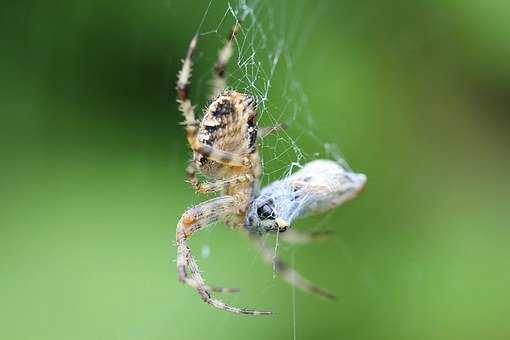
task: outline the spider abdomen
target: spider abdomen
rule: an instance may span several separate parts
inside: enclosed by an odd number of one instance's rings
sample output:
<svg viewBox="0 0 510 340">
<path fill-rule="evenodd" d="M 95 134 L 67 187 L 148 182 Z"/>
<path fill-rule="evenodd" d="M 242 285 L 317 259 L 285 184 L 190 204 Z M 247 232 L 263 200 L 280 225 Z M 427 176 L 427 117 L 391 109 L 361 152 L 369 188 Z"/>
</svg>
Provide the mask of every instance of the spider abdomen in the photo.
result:
<svg viewBox="0 0 510 340">
<path fill-rule="evenodd" d="M 206 110 L 198 130 L 197 138 L 200 142 L 210 146 L 214 149 L 232 153 L 248 157 L 248 156 L 256 151 L 257 126 L 256 119 L 257 114 L 256 109 L 256 101 L 253 96 L 233 91 L 224 91 L 213 100 Z M 223 165 L 213 161 L 201 154 L 195 152 L 194 159 L 200 169 L 207 175 L 218 178 L 223 176 L 221 169 Z"/>
</svg>

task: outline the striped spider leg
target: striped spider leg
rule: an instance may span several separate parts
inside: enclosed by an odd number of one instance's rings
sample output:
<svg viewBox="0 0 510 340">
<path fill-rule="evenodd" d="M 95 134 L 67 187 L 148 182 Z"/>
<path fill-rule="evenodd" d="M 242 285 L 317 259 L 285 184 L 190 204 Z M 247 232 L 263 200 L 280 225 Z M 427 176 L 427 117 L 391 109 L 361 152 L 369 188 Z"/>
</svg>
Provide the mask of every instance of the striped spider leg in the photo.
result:
<svg viewBox="0 0 510 340">
<path fill-rule="evenodd" d="M 227 196 L 222 196 L 202 203 L 192 208 L 185 212 L 178 223 L 176 232 L 177 254 L 177 266 L 178 276 L 180 281 L 197 290 L 203 301 L 214 307 L 227 311 L 240 314 L 259 315 L 268 315 L 272 312 L 236 307 L 232 306 L 211 296 L 211 291 L 226 292 L 230 292 L 237 291 L 237 289 L 212 287 L 207 285 L 201 274 L 198 266 L 192 255 L 191 251 L 186 241 L 193 233 L 202 229 L 224 217 L 229 214 L 234 212 L 238 204 L 235 197 Z M 188 267 L 190 274 L 186 270 Z"/>
<path fill-rule="evenodd" d="M 226 41 L 224 45 L 220 50 L 218 54 L 218 59 L 214 67 L 214 72 L 212 82 L 212 98 L 213 98 L 220 94 L 226 87 L 226 74 L 225 70 L 228 63 L 233 53 L 233 48 L 234 40 L 239 31 L 241 27 L 240 22 L 236 21 L 236 22 L 231 29 L 227 37 Z"/>
</svg>

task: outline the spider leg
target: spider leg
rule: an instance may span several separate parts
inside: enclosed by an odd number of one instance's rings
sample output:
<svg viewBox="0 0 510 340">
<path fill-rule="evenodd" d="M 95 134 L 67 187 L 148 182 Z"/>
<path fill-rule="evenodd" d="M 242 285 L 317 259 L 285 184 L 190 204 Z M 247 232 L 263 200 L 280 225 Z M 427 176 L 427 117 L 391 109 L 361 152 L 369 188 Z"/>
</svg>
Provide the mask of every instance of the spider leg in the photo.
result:
<svg viewBox="0 0 510 340">
<path fill-rule="evenodd" d="M 222 217 L 234 211 L 236 205 L 235 200 L 232 196 L 223 196 L 208 200 L 186 211 L 182 216 L 178 223 L 176 230 L 177 256 L 177 269 L 180 282 L 186 282 L 189 278 L 186 271 L 186 267 L 192 257 L 191 251 L 186 242 L 186 241 L 192 234 L 217 221 Z M 189 281 L 186 283 L 192 283 L 193 282 Z"/>
<path fill-rule="evenodd" d="M 192 150 L 215 162 L 223 164 L 230 166 L 251 166 L 249 159 L 244 155 L 234 153 L 218 149 L 206 144 L 202 143 L 193 135 L 190 141 L 189 139 L 190 137 L 188 133 L 188 139 Z"/>
<path fill-rule="evenodd" d="M 261 311 L 252 309 L 244 308 L 237 307 L 229 305 L 220 300 L 213 298 L 210 293 L 211 290 L 207 289 L 208 286 L 204 286 L 196 288 L 203 301 L 219 309 L 238 314 L 257 315 L 268 315 L 273 314 L 269 311 Z M 197 266 L 194 260 L 190 262 L 190 270 L 192 273 L 193 279 L 197 281 L 204 281 Z"/>
<path fill-rule="evenodd" d="M 207 285 L 201 274 L 198 266 L 187 243 L 187 239 L 194 233 L 209 225 L 223 217 L 234 212 L 237 207 L 237 199 L 231 196 L 221 196 L 202 203 L 190 209 L 184 213 L 178 223 L 176 230 L 177 258 L 177 271 L 179 280 L 184 283 L 197 290 L 203 301 L 214 307 L 227 311 L 240 314 L 261 315 L 268 315 L 272 312 L 235 307 L 227 304 L 211 296 L 211 291 L 215 290 L 224 291 L 234 291 L 234 289 L 224 288 L 213 288 Z M 189 268 L 190 274 L 187 273 L 186 267 Z"/>
<path fill-rule="evenodd" d="M 226 311 L 238 314 L 257 315 L 270 315 L 273 313 L 269 311 L 262 311 L 251 309 L 232 306 L 227 304 L 220 300 L 213 298 L 208 290 L 202 289 L 197 289 L 198 293 L 202 297 L 203 301 L 207 303 L 216 308 Z"/>
<path fill-rule="evenodd" d="M 183 276 L 185 278 L 179 280 L 184 282 L 191 287 L 197 289 L 202 289 L 210 292 L 231 293 L 237 292 L 241 291 L 237 288 L 211 286 L 205 283 L 205 281 L 202 277 L 198 265 L 192 256 L 190 248 L 186 244 L 184 249 L 177 250 L 185 254 L 184 259 L 185 257 L 184 263 L 178 269 L 179 277 Z M 190 269 L 191 277 L 189 277 L 186 271 L 186 263 Z"/>
<path fill-rule="evenodd" d="M 179 108 L 185 119 L 183 123 L 185 127 L 188 141 L 191 145 L 196 135 L 198 127 L 198 123 L 195 119 L 194 108 L 189 98 L 189 90 L 188 85 L 189 85 L 192 73 L 192 66 L 193 64 L 192 57 L 197 44 L 198 35 L 195 35 L 190 42 L 185 59 L 183 61 L 182 67 L 178 74 L 178 78 L 176 88 L 179 106 Z"/>
<path fill-rule="evenodd" d="M 321 241 L 329 238 L 333 232 L 332 230 L 310 231 L 300 231 L 293 229 L 289 229 L 285 232 L 280 234 L 280 238 L 281 240 L 290 244 L 303 244 L 316 241 Z"/>
<path fill-rule="evenodd" d="M 197 171 L 197 168 L 194 162 L 190 162 L 190 163 L 186 169 L 188 180 L 198 193 L 209 193 L 218 192 L 228 187 L 237 185 L 243 183 L 250 182 L 254 182 L 254 177 L 249 174 L 245 174 L 225 179 L 202 183 L 199 182 L 196 175 Z"/>
<path fill-rule="evenodd" d="M 236 36 L 240 29 L 240 22 L 237 21 L 231 29 L 227 37 L 226 41 L 224 45 L 221 49 L 218 54 L 218 59 L 214 67 L 214 73 L 212 81 L 212 97 L 214 97 L 221 93 L 225 89 L 226 85 L 225 68 L 233 53 L 233 46 L 234 40 Z"/>
<path fill-rule="evenodd" d="M 274 250 L 268 247 L 264 242 L 260 236 L 251 235 L 251 237 L 255 242 L 257 247 L 261 254 L 263 259 L 268 263 L 273 265 L 275 269 L 288 283 L 301 289 L 307 292 L 316 294 L 329 299 L 336 299 L 335 295 L 324 289 L 313 284 L 305 278 L 294 269 L 288 265 L 279 257 L 275 254 Z"/>
</svg>

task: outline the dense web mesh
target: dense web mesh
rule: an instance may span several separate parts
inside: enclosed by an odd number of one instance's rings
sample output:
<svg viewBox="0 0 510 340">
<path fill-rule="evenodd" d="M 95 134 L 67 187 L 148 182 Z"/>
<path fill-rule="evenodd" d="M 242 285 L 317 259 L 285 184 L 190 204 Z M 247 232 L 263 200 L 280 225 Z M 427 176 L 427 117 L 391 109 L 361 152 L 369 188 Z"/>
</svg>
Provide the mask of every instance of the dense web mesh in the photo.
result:
<svg viewBox="0 0 510 340">
<path fill-rule="evenodd" d="M 263 170 L 261 184 L 265 185 L 274 180 L 293 173 L 299 167 L 311 160 L 320 157 L 334 158 L 347 167 L 337 147 L 323 141 L 317 132 L 313 114 L 309 106 L 307 96 L 294 72 L 294 62 L 301 54 L 321 12 L 321 7 L 314 7 L 312 14 L 303 19 L 305 3 L 299 1 L 291 8 L 277 2 L 241 0 L 225 4 L 225 10 L 220 17 L 211 15 L 211 7 L 224 6 L 211 1 L 205 10 L 197 31 L 201 41 L 212 41 L 219 49 L 224 42 L 228 31 L 237 22 L 241 22 L 241 29 L 237 35 L 234 44 L 234 53 L 227 67 L 227 87 L 256 96 L 258 103 L 258 126 L 274 126 L 280 122 L 289 127 L 278 131 L 260 141 L 259 146 L 262 154 Z M 207 73 L 197 82 L 206 94 L 211 73 Z M 313 145 L 312 149 L 304 150 L 300 143 L 304 139 L 307 145 Z"/>
</svg>

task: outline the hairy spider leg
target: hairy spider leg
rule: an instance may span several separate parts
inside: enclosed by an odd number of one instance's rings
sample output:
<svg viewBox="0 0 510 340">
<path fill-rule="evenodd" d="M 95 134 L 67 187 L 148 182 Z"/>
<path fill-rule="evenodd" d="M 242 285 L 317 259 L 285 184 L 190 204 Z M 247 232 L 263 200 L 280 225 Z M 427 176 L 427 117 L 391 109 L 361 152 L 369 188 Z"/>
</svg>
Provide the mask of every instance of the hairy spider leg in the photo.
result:
<svg viewBox="0 0 510 340">
<path fill-rule="evenodd" d="M 285 263 L 281 258 L 277 256 L 273 249 L 268 247 L 260 236 L 251 233 L 250 237 L 254 242 L 262 257 L 268 264 L 272 264 L 277 272 L 291 285 L 295 286 L 304 291 L 315 294 L 330 299 L 336 299 L 335 295 L 324 289 L 315 285 L 305 278 L 294 269 Z"/>
<path fill-rule="evenodd" d="M 183 123 L 186 129 L 188 141 L 191 143 L 196 134 L 198 122 L 195 120 L 194 107 L 189 98 L 189 86 L 192 73 L 192 68 L 193 64 L 192 57 L 197 44 L 198 35 L 195 35 L 190 42 L 188 48 L 185 59 L 181 62 L 183 63 L 181 69 L 178 74 L 178 78 L 176 87 L 177 95 L 177 101 L 179 104 L 179 108 L 185 119 Z"/>
<path fill-rule="evenodd" d="M 212 98 L 213 98 L 220 94 L 226 87 L 226 71 L 225 73 L 226 66 L 230 59 L 233 53 L 233 46 L 235 38 L 241 27 L 240 23 L 241 22 L 237 21 L 230 30 L 224 45 L 220 50 L 218 54 L 218 59 L 214 67 L 214 73 L 212 81 Z"/>
<path fill-rule="evenodd" d="M 186 241 L 194 233 L 226 216 L 234 212 L 238 205 L 236 198 L 231 196 L 222 196 L 204 202 L 186 211 L 182 216 L 177 225 L 176 232 L 177 254 L 177 271 L 179 280 L 193 288 L 195 288 L 204 301 L 213 307 L 234 313 L 253 315 L 270 315 L 271 311 L 261 311 L 252 309 L 236 307 L 227 304 L 220 300 L 213 298 L 210 292 L 211 290 L 201 275 L 197 264 Z M 218 291 L 235 291 L 235 289 L 227 288 L 214 288 Z M 191 274 L 189 276 L 185 268 L 188 267 Z"/>
<path fill-rule="evenodd" d="M 237 176 L 222 180 L 218 180 L 211 182 L 206 182 L 200 183 L 196 175 L 198 171 L 196 164 L 192 160 L 186 168 L 186 172 L 188 180 L 198 193 L 210 193 L 219 192 L 231 186 L 254 181 L 254 177 L 249 174 L 245 174 Z"/>
</svg>

